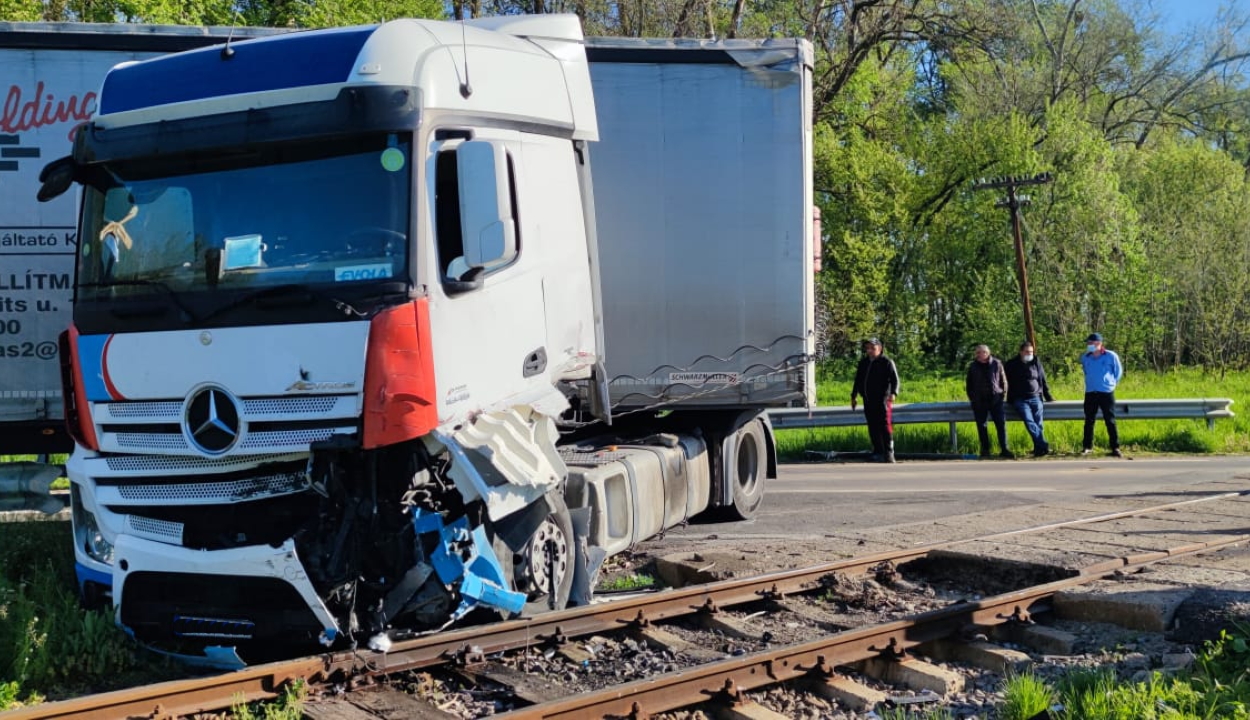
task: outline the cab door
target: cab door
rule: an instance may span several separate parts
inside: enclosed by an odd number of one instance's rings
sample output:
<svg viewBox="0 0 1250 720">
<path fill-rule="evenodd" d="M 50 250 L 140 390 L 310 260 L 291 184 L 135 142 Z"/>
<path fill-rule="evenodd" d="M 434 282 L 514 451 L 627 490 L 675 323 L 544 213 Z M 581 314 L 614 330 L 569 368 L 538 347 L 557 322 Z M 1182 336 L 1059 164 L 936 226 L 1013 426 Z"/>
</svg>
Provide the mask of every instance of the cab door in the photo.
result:
<svg viewBox="0 0 1250 720">
<path fill-rule="evenodd" d="M 532 218 L 523 217 L 529 168 L 524 167 L 520 132 L 496 129 L 437 131 L 432 137 L 426 169 L 425 200 L 434 248 L 426 277 L 437 276 L 429 285 L 431 327 L 440 424 L 467 419 L 473 413 L 499 410 L 518 405 L 532 405 L 547 412 L 558 413 L 564 404 L 549 378 L 542 243 Z"/>
</svg>

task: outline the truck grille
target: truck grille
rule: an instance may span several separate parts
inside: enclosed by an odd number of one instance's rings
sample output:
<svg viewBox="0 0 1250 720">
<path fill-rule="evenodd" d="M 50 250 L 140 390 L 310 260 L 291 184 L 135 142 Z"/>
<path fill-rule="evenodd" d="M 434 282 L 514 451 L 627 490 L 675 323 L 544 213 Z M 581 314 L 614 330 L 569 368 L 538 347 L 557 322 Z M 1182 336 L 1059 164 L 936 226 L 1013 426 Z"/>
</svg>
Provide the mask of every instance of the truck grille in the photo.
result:
<svg viewBox="0 0 1250 720">
<path fill-rule="evenodd" d="M 170 504 L 192 505 L 232 503 L 269 498 L 301 492 L 308 487 L 305 457 L 278 462 L 268 462 L 258 466 L 194 468 L 185 468 L 171 462 L 159 467 L 146 468 L 149 472 L 139 475 L 117 475 L 95 478 L 97 500 L 103 505 L 125 505 L 163 507 Z M 109 469 L 114 470 L 110 462 Z"/>
<path fill-rule="evenodd" d="M 306 488 L 305 474 L 300 471 L 216 482 L 138 483 L 115 486 L 119 500 L 132 504 L 162 504 L 175 501 L 180 504 L 234 502 L 294 493 Z M 101 496 L 108 493 L 102 488 Z"/>
<path fill-rule="evenodd" d="M 293 447 L 303 447 L 315 442 L 328 439 L 338 432 L 355 430 L 353 426 L 349 428 L 326 428 L 306 430 L 282 431 L 265 431 L 248 433 L 245 440 L 237 445 L 244 450 L 262 451 L 269 449 L 289 450 Z M 115 433 L 117 448 L 135 452 L 142 451 L 171 450 L 185 453 L 192 451 L 179 426 L 174 426 L 173 432 L 163 433 Z"/>
<path fill-rule="evenodd" d="M 126 515 L 127 530 L 129 534 L 139 537 L 169 544 L 181 545 L 184 527 L 182 523 L 159 520 L 133 515 Z"/>
<path fill-rule="evenodd" d="M 300 396 L 296 397 L 258 398 L 242 400 L 244 414 L 253 416 L 268 415 L 323 415 L 332 414 L 340 398 L 349 396 Z M 149 421 L 163 419 L 180 420 L 184 404 L 180 401 L 126 401 L 100 404 L 107 418 L 98 418 L 103 422 L 110 420 L 140 420 Z"/>
<path fill-rule="evenodd" d="M 266 460 L 274 462 L 301 459 L 303 454 L 293 454 L 285 457 L 279 457 L 255 455 L 251 456 L 231 456 L 227 458 L 204 458 L 194 457 L 172 458 L 134 455 L 128 456 L 109 456 L 103 459 L 109 473 L 129 474 L 226 472 L 254 467 L 259 461 Z"/>
<path fill-rule="evenodd" d="M 239 398 L 238 425 L 240 434 L 227 453 L 274 454 L 307 451 L 309 445 L 340 435 L 357 433 L 359 418 L 359 404 L 357 395 L 327 395 L 319 396 Z M 92 414 L 97 426 L 101 451 L 122 453 L 199 456 L 201 451 L 189 441 L 185 424 L 188 403 L 182 401 L 160 400 L 156 401 L 126 401 L 95 404 Z"/>
</svg>

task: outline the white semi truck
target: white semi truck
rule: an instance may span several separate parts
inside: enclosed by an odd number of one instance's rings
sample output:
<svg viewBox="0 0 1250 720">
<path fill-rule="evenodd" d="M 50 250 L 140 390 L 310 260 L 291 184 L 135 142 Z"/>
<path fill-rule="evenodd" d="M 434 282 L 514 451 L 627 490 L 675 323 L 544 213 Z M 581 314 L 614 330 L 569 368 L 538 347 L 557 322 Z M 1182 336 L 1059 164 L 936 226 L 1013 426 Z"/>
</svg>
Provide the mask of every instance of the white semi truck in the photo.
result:
<svg viewBox="0 0 1250 720">
<path fill-rule="evenodd" d="M 72 155 L 46 164 L 39 199 L 61 203 L 74 182 L 83 186 L 76 241 L 64 243 L 75 272 L 72 325 L 58 340 L 66 424 L 76 441 L 69 467 L 78 576 L 87 596 L 111 598 L 121 625 L 146 645 L 223 666 L 325 646 L 373 645 L 485 615 L 532 613 L 585 601 L 597 561 L 709 510 L 749 519 L 777 465 L 766 409 L 813 401 L 813 264 L 809 47 L 805 42 L 584 40 L 576 16 L 495 17 L 463 23 L 403 20 L 372 26 L 274 35 L 118 65 L 103 78 L 92 117 L 74 133 Z"/>
</svg>

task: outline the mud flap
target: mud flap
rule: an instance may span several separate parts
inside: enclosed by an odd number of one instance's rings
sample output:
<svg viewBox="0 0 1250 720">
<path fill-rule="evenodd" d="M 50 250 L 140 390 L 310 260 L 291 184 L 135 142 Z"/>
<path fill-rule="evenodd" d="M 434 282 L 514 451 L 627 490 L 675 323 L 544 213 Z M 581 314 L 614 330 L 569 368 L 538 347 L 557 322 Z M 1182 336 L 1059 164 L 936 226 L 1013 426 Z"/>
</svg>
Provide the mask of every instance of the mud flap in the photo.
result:
<svg viewBox="0 0 1250 720">
<path fill-rule="evenodd" d="M 577 607 L 589 605 L 593 599 L 593 589 L 596 583 L 600 569 L 607 556 L 606 551 L 602 548 L 589 546 L 588 540 L 591 516 L 589 508 L 577 508 L 569 511 L 574 534 L 574 574 L 569 600 L 569 607 Z"/>
</svg>

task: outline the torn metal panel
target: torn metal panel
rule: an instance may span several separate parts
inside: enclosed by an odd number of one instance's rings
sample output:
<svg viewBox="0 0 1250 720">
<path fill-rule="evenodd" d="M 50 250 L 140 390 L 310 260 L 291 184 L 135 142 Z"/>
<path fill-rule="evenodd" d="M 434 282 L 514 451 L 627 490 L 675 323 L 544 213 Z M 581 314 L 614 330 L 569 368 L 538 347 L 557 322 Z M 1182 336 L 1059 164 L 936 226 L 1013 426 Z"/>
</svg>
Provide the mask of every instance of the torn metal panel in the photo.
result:
<svg viewBox="0 0 1250 720">
<path fill-rule="evenodd" d="M 118 611 L 119 625 L 123 606 L 126 601 L 124 594 L 127 578 L 136 573 L 192 573 L 230 577 L 254 577 L 280 580 L 292 586 L 326 633 L 336 637 L 341 631 L 337 622 L 325 605 L 312 584 L 297 553 L 294 541 L 289 539 L 280 546 L 258 545 L 205 552 L 123 534 L 118 534 L 114 547 L 114 555 L 119 559 L 113 574 L 113 595 Z"/>
<path fill-rule="evenodd" d="M 558 432 L 552 418 L 524 405 L 506 411 L 483 414 L 451 435 L 435 430 L 434 435 L 447 449 L 453 459 L 449 475 L 467 502 L 479 498 L 484 501 L 491 519 L 497 520 L 522 509 L 542 497 L 565 477 L 568 470 L 556 451 Z"/>
</svg>

